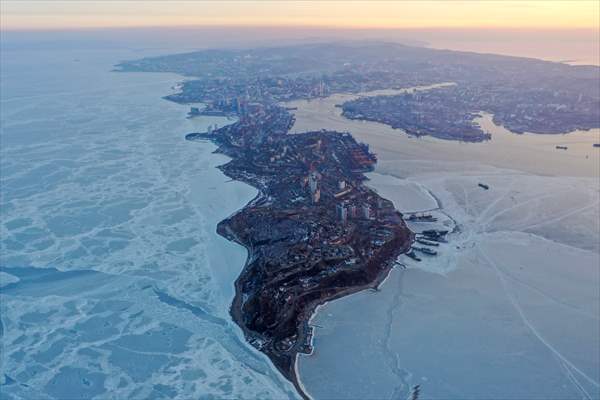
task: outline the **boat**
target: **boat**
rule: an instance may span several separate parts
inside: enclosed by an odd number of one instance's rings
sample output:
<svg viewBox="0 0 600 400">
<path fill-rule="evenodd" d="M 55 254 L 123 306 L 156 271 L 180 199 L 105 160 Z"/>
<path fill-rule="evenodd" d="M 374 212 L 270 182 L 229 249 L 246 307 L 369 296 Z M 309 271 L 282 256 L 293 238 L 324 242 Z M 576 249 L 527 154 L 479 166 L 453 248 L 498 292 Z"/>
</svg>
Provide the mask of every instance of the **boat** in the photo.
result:
<svg viewBox="0 0 600 400">
<path fill-rule="evenodd" d="M 191 107 L 189 112 L 188 113 L 188 118 L 191 118 L 202 115 L 198 107 Z"/>
<path fill-rule="evenodd" d="M 437 251 L 424 247 L 413 247 L 413 249 L 418 251 L 427 255 L 431 255 L 432 256 L 437 255 Z"/>
<path fill-rule="evenodd" d="M 489 186 L 487 184 L 479 183 L 478 182 L 478 186 L 486 190 L 489 190 Z"/>
<path fill-rule="evenodd" d="M 431 241 L 426 240 L 424 239 L 418 238 L 415 240 L 419 243 L 429 246 L 435 246 L 435 247 L 439 246 L 439 243 Z"/>
<path fill-rule="evenodd" d="M 566 146 L 562 146 L 558 145 L 554 147 L 556 147 L 556 149 L 564 150 L 566 150 L 569 148 Z"/>
<path fill-rule="evenodd" d="M 436 222 L 438 219 L 429 214 L 424 214 L 420 215 L 416 214 L 412 214 L 406 219 L 409 221 L 431 222 Z"/>
<path fill-rule="evenodd" d="M 427 230 L 421 231 L 422 235 L 432 237 L 440 237 L 445 235 L 449 232 L 446 230 L 440 230 L 431 229 Z"/>
</svg>

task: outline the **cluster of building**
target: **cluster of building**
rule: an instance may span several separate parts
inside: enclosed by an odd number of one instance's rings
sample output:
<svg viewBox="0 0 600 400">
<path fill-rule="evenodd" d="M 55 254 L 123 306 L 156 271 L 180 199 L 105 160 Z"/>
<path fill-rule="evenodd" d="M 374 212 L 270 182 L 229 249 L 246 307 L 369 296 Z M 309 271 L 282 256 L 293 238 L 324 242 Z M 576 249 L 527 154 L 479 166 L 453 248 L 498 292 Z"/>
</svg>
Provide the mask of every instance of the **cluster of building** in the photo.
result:
<svg viewBox="0 0 600 400">
<path fill-rule="evenodd" d="M 468 141 L 481 141 L 489 139 L 490 135 L 484 132 L 474 123 L 474 119 L 477 115 L 474 111 L 470 110 L 465 102 L 449 96 L 447 92 L 453 91 L 455 87 L 390 96 L 363 97 L 343 104 L 343 115 L 350 119 L 366 120 L 380 122 L 397 129 L 401 129 L 414 136 L 430 135 L 438 138 Z"/>
<path fill-rule="evenodd" d="M 293 78 L 262 79 L 258 78 L 249 80 L 242 85 L 232 80 L 196 80 L 188 81 L 183 84 L 181 92 L 167 96 L 168 99 L 182 103 L 205 103 L 206 107 L 202 114 L 206 115 L 214 115 L 219 113 L 225 115 L 234 114 L 240 116 L 253 112 L 252 107 L 259 107 L 263 104 L 270 104 L 300 99 L 309 99 L 328 96 L 331 92 L 329 85 L 323 77 L 297 77 Z"/>
<path fill-rule="evenodd" d="M 589 129 L 600 125 L 600 100 L 564 91 L 553 91 L 546 89 L 534 89 L 526 90 L 519 87 L 482 85 L 470 83 L 465 85 L 450 86 L 433 90 L 389 96 L 364 97 L 343 104 L 343 115 L 350 119 L 367 120 L 384 123 L 416 136 L 428 135 L 444 139 L 467 141 L 482 141 L 491 138 L 474 121 L 481 111 L 492 113 L 495 122 L 516 133 L 530 132 L 539 133 L 564 133 L 579 129 Z"/>
<path fill-rule="evenodd" d="M 250 106 L 271 104 L 298 99 L 310 99 L 336 93 L 354 93 L 382 89 L 392 89 L 446 82 L 456 82 L 456 87 L 421 94 L 421 99 L 401 96 L 393 99 L 366 100 L 348 105 L 345 113 L 350 117 L 380 121 L 406 130 L 415 135 L 432 135 L 446 139 L 476 141 L 488 138 L 472 123 L 473 116 L 482 111 L 493 113 L 495 121 L 515 132 L 557 133 L 598 127 L 600 123 L 600 91 L 598 83 L 598 67 L 573 66 L 530 59 L 419 48 L 388 43 L 351 44 L 324 43 L 304 46 L 234 50 L 210 50 L 130 61 L 119 65 L 123 71 L 169 71 L 199 78 L 184 82 L 179 93 L 166 97 L 181 103 L 206 103 L 205 114 L 232 113 L 239 115 L 251 113 Z"/>
<path fill-rule="evenodd" d="M 353 220 L 358 218 L 362 218 L 368 220 L 375 218 L 375 214 L 371 204 L 367 203 L 358 204 L 358 205 L 350 200 L 344 200 L 336 205 L 336 213 L 338 218 L 341 223 L 347 223 L 349 219 Z"/>
</svg>

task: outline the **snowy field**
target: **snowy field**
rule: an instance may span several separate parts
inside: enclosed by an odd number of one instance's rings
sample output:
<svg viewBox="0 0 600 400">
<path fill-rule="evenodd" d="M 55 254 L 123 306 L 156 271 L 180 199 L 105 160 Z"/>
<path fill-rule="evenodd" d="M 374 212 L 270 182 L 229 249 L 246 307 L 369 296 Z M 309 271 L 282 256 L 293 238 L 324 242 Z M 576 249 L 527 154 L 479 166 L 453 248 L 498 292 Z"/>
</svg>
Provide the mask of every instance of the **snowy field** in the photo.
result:
<svg viewBox="0 0 600 400">
<path fill-rule="evenodd" d="M 10 51 L 2 55 L 1 119 L 1 247 L 0 298 L 1 304 L 0 399 L 107 398 L 295 398 L 294 388 L 275 371 L 266 357 L 248 346 L 227 312 L 234 292 L 233 283 L 245 262 L 246 250 L 216 235 L 215 225 L 255 196 L 254 188 L 229 180 L 214 167 L 227 161 L 224 156 L 212 154 L 213 144 L 184 141 L 185 133 L 206 130 L 208 124 L 227 124 L 224 118 L 185 119 L 187 108 L 160 99 L 182 78 L 167 74 L 129 74 L 109 72 L 117 61 L 144 56 L 140 52 L 108 50 L 34 51 Z"/>
<path fill-rule="evenodd" d="M 422 399 L 600 399 L 600 259 L 599 150 L 591 145 L 600 142 L 599 130 L 561 135 L 516 135 L 492 124 L 489 114 L 479 119 L 483 127 L 493 133 L 492 141 L 482 144 L 447 142 L 431 138 L 415 139 L 381 124 L 345 120 L 334 105 L 351 96 L 335 96 L 328 99 L 296 103 L 296 130 L 323 128 L 348 130 L 379 154 L 379 164 L 368 183 L 403 212 L 427 211 L 439 220 L 434 223 L 409 223 L 414 231 L 433 228 L 452 230 L 447 242 L 436 248 L 440 255 L 417 262 L 403 255 L 400 260 L 408 269 L 394 269 L 379 292 L 367 291 L 326 304 L 313 319 L 316 329 L 314 354 L 302 357 L 299 363 L 302 383 L 315 398 L 405 399 L 415 385 L 420 385 Z M 555 150 L 555 145 L 568 145 L 568 151 Z M 485 182 L 490 190 L 477 186 Z"/>
</svg>

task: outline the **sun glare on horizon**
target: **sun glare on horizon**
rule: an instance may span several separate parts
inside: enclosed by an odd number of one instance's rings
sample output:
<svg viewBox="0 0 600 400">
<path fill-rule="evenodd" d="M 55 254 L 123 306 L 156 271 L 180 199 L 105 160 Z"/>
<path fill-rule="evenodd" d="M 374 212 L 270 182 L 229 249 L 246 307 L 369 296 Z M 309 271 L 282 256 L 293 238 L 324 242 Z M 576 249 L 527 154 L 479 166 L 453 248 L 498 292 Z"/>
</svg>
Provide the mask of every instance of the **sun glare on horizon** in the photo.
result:
<svg viewBox="0 0 600 400">
<path fill-rule="evenodd" d="M 342 3 L 338 1 L 288 1 L 284 2 L 264 1 L 114 1 L 107 2 L 93 1 L 31 1 L 2 0 L 2 30 L 41 29 L 60 29 L 114 27 L 235 25 L 248 26 L 311 26 L 339 28 L 462 28 L 577 29 L 599 29 L 600 2 L 583 0 L 573 1 L 495 1 L 481 2 L 459 1 L 402 1 L 398 2 L 380 1 L 369 2 L 359 1 Z"/>
</svg>

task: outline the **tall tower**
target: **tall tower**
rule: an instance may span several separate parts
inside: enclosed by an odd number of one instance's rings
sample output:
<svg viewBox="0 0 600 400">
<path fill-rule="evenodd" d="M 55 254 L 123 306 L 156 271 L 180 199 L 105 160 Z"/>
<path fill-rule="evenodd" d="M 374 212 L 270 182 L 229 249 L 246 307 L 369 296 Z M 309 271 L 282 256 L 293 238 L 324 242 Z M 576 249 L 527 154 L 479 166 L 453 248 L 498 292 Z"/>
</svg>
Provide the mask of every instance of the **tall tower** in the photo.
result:
<svg viewBox="0 0 600 400">
<path fill-rule="evenodd" d="M 316 171 L 311 171 L 309 175 L 308 182 L 309 180 L 309 186 L 311 194 L 312 194 L 317 190 L 318 186 L 318 175 Z"/>
<path fill-rule="evenodd" d="M 370 204 L 366 203 L 364 205 L 363 203 L 362 210 L 363 218 L 368 219 L 372 219 L 373 215 L 373 213 Z"/>
<path fill-rule="evenodd" d="M 343 203 L 338 203 L 336 206 L 336 213 L 338 218 L 342 223 L 346 223 L 348 215 L 348 211 L 345 204 L 342 202 Z"/>
</svg>

